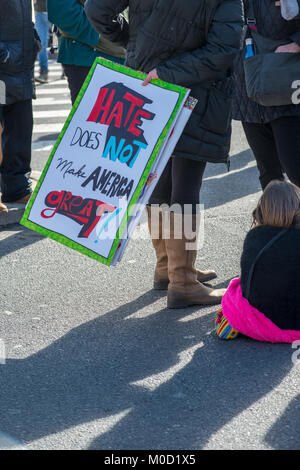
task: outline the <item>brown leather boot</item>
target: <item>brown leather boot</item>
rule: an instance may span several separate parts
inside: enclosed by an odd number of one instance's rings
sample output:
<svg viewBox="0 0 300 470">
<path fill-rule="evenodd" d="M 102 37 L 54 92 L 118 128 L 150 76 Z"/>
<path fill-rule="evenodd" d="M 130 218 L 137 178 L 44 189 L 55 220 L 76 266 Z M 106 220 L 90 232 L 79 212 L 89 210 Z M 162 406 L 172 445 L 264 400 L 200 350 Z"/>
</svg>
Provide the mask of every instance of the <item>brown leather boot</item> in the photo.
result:
<svg viewBox="0 0 300 470">
<path fill-rule="evenodd" d="M 168 259 L 165 241 L 163 237 L 162 226 L 162 211 L 159 207 L 151 206 L 153 207 L 147 206 L 148 222 L 148 226 L 154 248 L 156 253 L 157 261 L 154 276 L 154 284 L 153 288 L 156 290 L 167 290 L 169 285 L 168 264 Z M 196 270 L 197 274 L 197 280 L 200 282 L 207 282 L 217 277 L 216 271 L 210 270 L 204 271 Z M 152 210 L 152 216 L 150 215 Z"/>
<path fill-rule="evenodd" d="M 168 275 L 168 259 L 166 250 L 165 241 L 162 235 L 162 210 L 158 207 L 153 207 L 147 206 L 148 222 L 148 226 L 152 241 L 153 246 L 155 250 L 156 254 L 157 261 L 154 274 L 154 289 L 159 290 L 164 290 L 168 289 L 169 280 Z"/>
<path fill-rule="evenodd" d="M 1 197 L 0 199 L 0 213 L 7 212 L 8 212 L 8 209 L 6 205 L 1 202 Z"/>
<path fill-rule="evenodd" d="M 214 305 L 220 303 L 225 292 L 225 289 L 218 289 L 208 288 L 198 281 L 197 276 L 197 271 L 194 267 L 197 254 L 197 249 L 186 249 L 187 245 L 191 243 L 190 237 L 186 238 L 184 231 L 180 239 L 174 238 L 174 217 L 178 216 L 171 212 L 171 223 L 170 238 L 165 240 L 166 247 L 168 258 L 168 270 L 170 282 L 168 288 L 168 308 L 183 308 L 194 305 Z M 193 216 L 193 226 L 196 227 L 196 216 Z M 182 217 L 180 213 L 179 217 Z"/>
</svg>

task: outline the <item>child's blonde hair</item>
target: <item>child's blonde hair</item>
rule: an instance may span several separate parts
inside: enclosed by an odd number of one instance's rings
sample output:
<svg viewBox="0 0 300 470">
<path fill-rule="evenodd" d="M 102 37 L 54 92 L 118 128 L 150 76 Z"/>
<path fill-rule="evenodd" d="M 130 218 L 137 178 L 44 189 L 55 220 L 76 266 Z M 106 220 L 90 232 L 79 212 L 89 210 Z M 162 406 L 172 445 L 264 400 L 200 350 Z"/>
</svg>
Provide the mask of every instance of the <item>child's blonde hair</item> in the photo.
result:
<svg viewBox="0 0 300 470">
<path fill-rule="evenodd" d="M 286 181 L 274 180 L 266 187 L 263 194 L 260 199 L 256 208 L 253 212 L 253 226 L 261 225 L 265 225 L 283 228 L 290 228 L 294 223 L 296 228 L 300 228 L 300 188 L 293 184 Z"/>
</svg>

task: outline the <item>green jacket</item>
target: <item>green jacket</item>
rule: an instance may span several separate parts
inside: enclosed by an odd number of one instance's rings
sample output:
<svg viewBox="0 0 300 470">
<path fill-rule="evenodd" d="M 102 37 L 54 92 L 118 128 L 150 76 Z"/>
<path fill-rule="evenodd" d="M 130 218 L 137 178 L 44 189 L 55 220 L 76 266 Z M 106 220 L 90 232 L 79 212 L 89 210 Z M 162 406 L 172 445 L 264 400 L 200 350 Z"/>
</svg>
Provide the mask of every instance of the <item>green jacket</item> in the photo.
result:
<svg viewBox="0 0 300 470">
<path fill-rule="evenodd" d="M 88 19 L 81 3 L 77 0 L 48 0 L 48 13 L 49 21 L 73 38 L 62 36 L 59 49 L 58 62 L 69 65 L 86 66 L 91 66 L 96 58 L 100 56 L 119 63 L 124 64 L 125 50 L 124 52 L 124 58 L 113 56 L 109 53 L 105 53 L 96 49 L 99 45 L 99 33 L 93 28 Z M 122 53 L 117 55 L 122 55 Z"/>
</svg>

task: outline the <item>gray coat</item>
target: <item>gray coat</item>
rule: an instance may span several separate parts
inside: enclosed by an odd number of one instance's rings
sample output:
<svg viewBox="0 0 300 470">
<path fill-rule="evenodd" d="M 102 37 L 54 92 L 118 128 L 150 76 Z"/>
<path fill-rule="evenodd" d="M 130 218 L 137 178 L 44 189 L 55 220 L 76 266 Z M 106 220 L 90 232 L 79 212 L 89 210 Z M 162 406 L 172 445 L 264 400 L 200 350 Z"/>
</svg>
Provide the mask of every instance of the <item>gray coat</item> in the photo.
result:
<svg viewBox="0 0 300 470">
<path fill-rule="evenodd" d="M 86 11 L 94 27 L 108 39 L 127 48 L 127 66 L 147 72 L 156 67 L 160 78 L 165 81 L 191 88 L 191 96 L 198 98 L 199 101 L 178 143 L 174 153 L 179 156 L 210 162 L 226 162 L 229 154 L 231 130 L 232 82 L 230 71 L 235 56 L 239 50 L 243 19 L 241 0 L 87 0 Z M 123 20 L 115 21 L 116 15 L 125 10 L 129 5 L 129 24 Z"/>
<path fill-rule="evenodd" d="M 233 118 L 241 121 L 253 123 L 268 123 L 281 117 L 290 116 L 300 116 L 300 105 L 294 105 L 271 107 L 262 106 L 251 100 L 247 97 L 243 64 L 243 60 L 245 53 L 245 48 L 239 55 L 236 60 L 235 67 L 235 90 L 234 95 Z M 300 16 L 291 21 L 287 21 L 282 18 L 280 8 L 276 6 L 274 0 L 253 0 L 254 4 L 254 12 L 256 17 L 258 32 L 262 35 L 271 39 L 286 40 L 287 43 L 291 42 L 295 42 L 300 46 Z M 245 16 L 247 19 L 249 3 L 248 0 L 244 0 Z M 300 77 L 300 69 L 299 71 L 299 79 Z"/>
<path fill-rule="evenodd" d="M 6 104 L 10 104 L 19 101 L 31 99 L 34 95 L 34 89 L 33 68 L 39 46 L 39 42 L 35 34 L 32 19 L 32 13 L 31 0 L 1 0 L 0 29 L 0 80 L 5 83 L 6 91 Z"/>
</svg>

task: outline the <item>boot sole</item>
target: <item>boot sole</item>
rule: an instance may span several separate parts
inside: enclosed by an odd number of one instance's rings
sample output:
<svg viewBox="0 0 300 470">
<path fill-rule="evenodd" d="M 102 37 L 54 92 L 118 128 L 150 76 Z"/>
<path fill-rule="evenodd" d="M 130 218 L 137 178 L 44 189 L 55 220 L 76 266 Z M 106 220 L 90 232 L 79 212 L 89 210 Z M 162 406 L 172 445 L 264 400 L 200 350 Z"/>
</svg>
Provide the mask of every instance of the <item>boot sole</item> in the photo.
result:
<svg viewBox="0 0 300 470">
<path fill-rule="evenodd" d="M 155 290 L 166 290 L 168 289 L 169 281 L 166 282 L 154 281 L 153 288 Z"/>
<path fill-rule="evenodd" d="M 202 283 L 208 282 L 212 280 L 217 278 L 217 274 L 212 274 L 210 275 L 209 275 L 206 277 L 202 279 L 197 278 L 198 281 Z"/>
<path fill-rule="evenodd" d="M 168 289 L 169 281 L 154 281 L 153 288 L 155 290 L 166 290 Z M 216 278 L 217 278 L 217 276 L 216 274 L 212 274 L 200 280 L 198 278 L 198 281 L 203 283 L 208 282 Z"/>
<path fill-rule="evenodd" d="M 167 300 L 167 308 L 172 309 L 180 309 L 195 306 L 197 305 L 202 306 L 207 306 L 220 305 L 222 298 L 220 299 L 216 299 L 216 301 L 210 302 L 191 302 L 183 300 Z"/>
<path fill-rule="evenodd" d="M 38 83 L 44 84 L 48 83 L 48 80 L 38 79 L 40 78 L 35 78 L 35 81 Z"/>
</svg>

